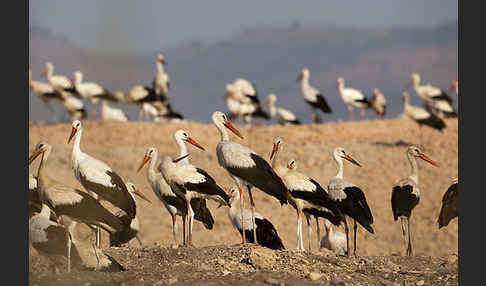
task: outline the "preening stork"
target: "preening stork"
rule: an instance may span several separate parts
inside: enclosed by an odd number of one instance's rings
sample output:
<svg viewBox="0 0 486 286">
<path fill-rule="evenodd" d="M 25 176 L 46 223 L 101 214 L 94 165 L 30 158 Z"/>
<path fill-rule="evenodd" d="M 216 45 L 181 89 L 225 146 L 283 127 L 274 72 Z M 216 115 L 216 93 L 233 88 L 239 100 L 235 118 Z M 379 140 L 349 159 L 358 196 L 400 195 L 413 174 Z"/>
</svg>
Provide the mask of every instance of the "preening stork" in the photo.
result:
<svg viewBox="0 0 486 286">
<path fill-rule="evenodd" d="M 259 245 L 276 250 L 284 250 L 285 248 L 280 237 L 279 237 L 276 229 L 270 221 L 257 212 L 255 212 L 256 237 Z M 232 188 L 230 192 L 230 200 L 231 206 L 228 210 L 228 215 L 232 224 L 240 233 L 241 236 L 243 232 L 243 224 L 241 218 L 241 211 L 238 206 L 238 201 L 240 198 L 236 188 Z M 251 225 L 253 224 L 251 220 L 251 212 L 248 208 L 243 211 L 243 217 L 245 221 L 244 226 L 245 224 L 246 241 L 250 243 L 254 243 Z"/>
<path fill-rule="evenodd" d="M 442 90 L 430 84 L 420 85 L 421 78 L 418 73 L 413 73 L 410 80 L 407 90 L 413 85 L 415 92 L 418 97 L 422 98 L 425 102 L 427 109 L 432 112 L 437 112 L 439 116 L 444 117 L 457 117 L 457 113 L 453 106 L 453 99 L 447 94 Z"/>
<path fill-rule="evenodd" d="M 296 204 L 291 197 L 282 180 L 264 159 L 252 150 L 235 142 L 230 141 L 227 129 L 231 130 L 234 134 L 243 139 L 243 137 L 240 133 L 228 120 L 224 113 L 217 111 L 212 114 L 212 120 L 219 132 L 221 137 L 216 149 L 219 165 L 226 169 L 235 182 L 239 189 L 241 216 L 244 225 L 243 215 L 244 203 L 242 198 L 243 192 L 243 187 L 247 186 L 251 205 L 252 215 L 252 221 L 254 221 L 254 214 L 255 206 L 251 192 L 251 188 L 253 185 L 269 195 L 274 197 L 280 201 L 281 205 L 285 204 L 289 201 L 294 205 Z M 256 241 L 256 228 L 253 224 L 254 241 Z M 242 244 L 245 244 L 245 232 L 243 232 Z"/>
<path fill-rule="evenodd" d="M 72 152 L 72 167 L 75 177 L 88 192 L 97 200 L 104 199 L 122 210 L 131 218 L 136 217 L 136 207 L 135 202 L 129 192 L 123 179 L 108 165 L 104 162 L 97 159 L 83 152 L 80 147 L 80 143 L 83 130 L 81 122 L 77 120 L 72 122 L 72 130 L 68 141 L 68 145 L 74 137 L 74 142 Z M 97 229 L 96 245 L 99 247 L 101 243 L 101 234 L 99 228 Z"/>
<path fill-rule="evenodd" d="M 374 88 L 373 93 L 373 95 L 371 101 L 371 107 L 377 114 L 380 118 L 384 118 L 386 111 L 386 99 L 382 92 L 377 88 Z"/>
<path fill-rule="evenodd" d="M 30 69 L 29 70 L 29 85 L 31 89 L 35 94 L 39 96 L 42 101 L 47 104 L 48 100 L 55 99 L 61 100 L 61 98 L 59 94 L 55 92 L 54 88 L 48 83 L 34 80 L 32 80 L 32 73 Z"/>
<path fill-rule="evenodd" d="M 277 96 L 273 93 L 270 93 L 265 101 L 265 104 L 268 104 L 271 116 L 273 118 L 280 124 L 282 125 L 289 124 L 297 124 L 295 125 L 301 124 L 294 113 L 293 114 L 290 110 L 279 107 L 276 107 L 275 104 L 277 101 Z"/>
<path fill-rule="evenodd" d="M 168 74 L 164 71 L 164 65 L 167 65 L 167 62 L 165 58 L 162 54 L 158 54 L 156 60 L 156 65 L 157 71 L 153 81 L 153 88 L 156 94 L 165 97 L 167 97 L 168 90 L 170 87 L 170 78 Z"/>
<path fill-rule="evenodd" d="M 411 119 L 418 123 L 421 128 L 423 124 L 437 130 L 442 131 L 442 129 L 446 127 L 445 122 L 440 118 L 434 114 L 420 107 L 414 106 L 409 104 L 409 94 L 405 90 L 402 94 L 404 107 L 404 113 L 406 117 Z"/>
<path fill-rule="evenodd" d="M 411 174 L 409 177 L 402 179 L 395 183 L 392 189 L 391 204 L 394 220 L 397 221 L 399 217 L 401 221 L 402 231 L 406 249 L 406 254 L 411 257 L 412 254 L 412 243 L 410 223 L 410 218 L 412 211 L 420 201 L 420 191 L 418 185 L 418 170 L 417 157 L 437 167 L 440 167 L 427 156 L 416 146 L 409 146 L 406 152 L 406 155 L 411 167 Z M 405 223 L 407 223 L 408 234 L 408 238 L 406 237 L 405 228 Z"/>
<path fill-rule="evenodd" d="M 177 215 L 182 216 L 183 228 L 183 245 L 186 245 L 186 238 L 185 229 L 187 206 L 185 200 L 178 197 L 167 183 L 162 174 L 154 169 L 156 163 L 158 158 L 158 151 L 156 147 L 151 147 L 146 150 L 144 158 L 141 164 L 137 170 L 138 173 L 148 161 L 149 165 L 147 169 L 147 178 L 155 194 L 164 205 L 171 216 L 172 220 L 172 225 L 174 244 L 177 245 L 176 230 L 177 229 L 176 220 Z M 199 221 L 203 222 L 206 229 L 212 229 L 214 222 L 214 220 L 208 208 L 207 208 L 205 199 L 193 198 L 191 201 L 191 207 L 195 214 L 194 218 Z"/>
<path fill-rule="evenodd" d="M 169 156 L 165 156 L 159 166 L 159 170 L 176 195 L 186 201 L 187 211 L 187 215 L 190 220 L 188 226 L 192 224 L 193 211 L 190 205 L 190 200 L 193 198 L 198 198 L 209 199 L 217 202 L 221 205 L 230 206 L 229 197 L 222 188 L 218 186 L 214 180 L 207 172 L 188 163 L 179 162 L 188 156 L 189 154 L 188 154 L 173 160 Z M 189 226 L 188 235 L 187 244 L 192 247 L 192 229 Z"/>
<path fill-rule="evenodd" d="M 318 227 L 318 222 L 317 217 L 327 218 L 338 226 L 343 218 L 342 214 L 335 204 L 330 198 L 326 191 L 322 188 L 318 182 L 296 170 L 296 161 L 291 159 L 290 164 L 285 165 L 281 164 L 279 155 L 284 145 L 283 141 L 280 137 L 276 137 L 273 141 L 273 146 L 270 158 L 272 168 L 281 179 L 295 201 L 297 214 L 297 250 L 305 250 L 303 245 L 302 222 L 302 212 L 306 215 L 308 225 L 309 237 L 309 251 L 311 251 L 311 228 L 309 220 L 310 215 L 316 216 L 316 224 Z M 318 242 L 320 241 L 320 233 L 319 233 Z"/>
<path fill-rule="evenodd" d="M 312 112 L 312 122 L 317 123 L 322 122 L 316 111 L 316 109 L 320 109 L 323 113 L 332 113 L 332 110 L 320 91 L 311 86 L 309 82 L 310 72 L 307 68 L 303 68 L 298 76 L 297 81 L 301 81 L 301 88 L 300 92 L 306 102 L 311 106 Z"/>
<path fill-rule="evenodd" d="M 452 183 L 446 191 L 443 196 L 442 200 L 442 204 L 440 212 L 438 219 L 439 229 L 443 227 L 448 225 L 453 218 L 458 217 L 458 188 L 459 190 L 458 182 L 458 178 L 455 178 Z"/>
<path fill-rule="evenodd" d="M 91 196 L 85 192 L 62 184 L 47 176 L 46 171 L 47 160 L 52 150 L 52 146 L 45 142 L 39 142 L 29 158 L 29 165 L 41 154 L 41 160 L 38 171 L 38 192 L 41 203 L 46 206 L 41 210 L 42 216 L 42 221 L 49 220 L 49 206 L 58 216 L 63 215 L 70 217 L 74 221 L 72 227 L 69 228 L 69 244 L 73 238 L 74 225 L 78 222 L 99 226 L 109 232 L 121 231 L 123 228 L 123 223 Z M 47 227 L 54 224 L 50 223 L 46 226 L 46 222 L 41 222 L 40 224 Z"/>
<path fill-rule="evenodd" d="M 118 232 L 110 233 L 110 246 L 120 246 L 125 243 L 128 243 L 132 238 L 136 237 L 140 244 L 142 244 L 138 236 L 138 234 L 140 227 L 139 221 L 137 215 L 132 220 L 127 214 L 123 213 L 117 214 L 117 216 L 122 222 L 124 226 L 123 230 Z M 132 182 L 127 182 L 126 185 L 133 200 L 136 202 L 135 194 L 151 204 L 151 201 L 143 195 L 143 194 Z"/>
<path fill-rule="evenodd" d="M 374 230 L 371 225 L 374 221 L 373 216 L 363 191 L 356 185 L 343 179 L 343 159 L 344 159 L 361 168 L 361 165 L 349 155 L 345 151 L 342 147 L 334 148 L 333 157 L 338 167 L 338 173 L 329 181 L 328 190 L 330 197 L 336 203 L 338 207 L 344 215 L 348 216 L 354 220 L 354 253 L 356 256 L 356 240 L 357 222 L 369 232 L 374 234 Z M 349 233 L 346 218 L 345 216 L 343 221 L 344 221 L 346 236 L 346 248 L 349 249 Z"/>
<path fill-rule="evenodd" d="M 337 255 L 348 255 L 348 251 L 346 241 L 346 234 L 341 231 L 333 228 L 332 224 L 328 220 L 324 220 L 324 224 L 326 232 L 326 235 L 323 236 L 320 244 L 320 248 L 326 248 L 332 251 Z"/>
<path fill-rule="evenodd" d="M 360 114 L 360 120 L 364 117 L 366 109 L 371 107 L 371 104 L 365 96 L 361 91 L 353 88 L 345 88 L 345 81 L 343 77 L 337 77 L 337 88 L 341 97 L 343 101 L 346 105 L 349 112 L 349 119 L 352 120 L 353 118 L 353 113 L 352 111 L 354 107 L 361 109 Z"/>
</svg>

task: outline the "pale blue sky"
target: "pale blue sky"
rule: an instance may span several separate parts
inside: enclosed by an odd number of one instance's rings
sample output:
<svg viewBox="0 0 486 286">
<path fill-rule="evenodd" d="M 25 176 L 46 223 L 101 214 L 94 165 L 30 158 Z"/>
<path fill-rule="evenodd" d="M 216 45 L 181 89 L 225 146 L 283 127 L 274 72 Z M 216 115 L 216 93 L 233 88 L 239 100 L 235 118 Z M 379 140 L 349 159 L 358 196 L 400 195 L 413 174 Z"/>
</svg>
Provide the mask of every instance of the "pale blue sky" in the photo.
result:
<svg viewBox="0 0 486 286">
<path fill-rule="evenodd" d="M 296 20 L 304 25 L 323 24 L 346 25 L 366 27 L 415 26 L 431 26 L 458 19 L 458 0 L 419 0 L 397 1 L 382 0 L 366 1 L 341 1 L 337 0 L 319 1 L 270 0 L 266 1 L 257 0 L 233 1 L 226 0 L 210 1 L 102 0 L 65 1 L 61 0 L 44 0 L 42 1 L 29 1 L 29 24 L 47 29 L 58 35 L 66 37 L 80 47 L 102 52 L 121 53 L 151 53 L 160 48 L 173 47 L 182 42 L 197 39 L 207 42 L 225 38 L 247 27 L 264 25 L 275 26 L 288 25 Z"/>
</svg>

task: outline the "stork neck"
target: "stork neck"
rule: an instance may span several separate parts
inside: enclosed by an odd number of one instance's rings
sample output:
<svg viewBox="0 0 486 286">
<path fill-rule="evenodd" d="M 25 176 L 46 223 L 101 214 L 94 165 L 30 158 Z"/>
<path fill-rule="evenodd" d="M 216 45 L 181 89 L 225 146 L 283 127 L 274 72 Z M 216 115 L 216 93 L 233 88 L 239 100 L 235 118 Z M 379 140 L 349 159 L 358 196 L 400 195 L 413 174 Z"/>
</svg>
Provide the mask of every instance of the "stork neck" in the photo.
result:
<svg viewBox="0 0 486 286">
<path fill-rule="evenodd" d="M 188 154 L 186 145 L 185 144 L 182 139 L 178 138 L 177 137 L 176 142 L 179 148 L 179 156 L 181 157 L 187 154 Z M 189 164 L 189 160 L 188 157 L 187 157 L 178 162 L 181 162 L 181 164 Z"/>
<path fill-rule="evenodd" d="M 44 190 L 46 186 L 47 182 L 47 177 L 45 167 L 47 163 L 47 159 L 50 154 L 51 150 L 49 147 L 47 150 L 42 153 L 41 158 L 40 164 L 39 164 L 37 177 L 38 189 L 39 198 L 42 204 L 44 201 L 45 195 Z"/>
<path fill-rule="evenodd" d="M 50 216 L 50 211 L 51 211 L 47 204 L 46 205 L 43 201 L 42 203 L 40 214 L 40 216 L 41 216 L 48 219 Z"/>
<path fill-rule="evenodd" d="M 272 101 L 270 101 L 269 106 L 269 110 L 272 117 L 274 117 L 275 116 L 277 111 L 276 110 L 275 103 Z"/>
<path fill-rule="evenodd" d="M 77 158 L 82 152 L 80 148 L 80 142 L 82 134 L 82 128 L 78 130 L 74 136 L 74 139 L 72 152 L 72 156 L 73 164 L 76 157 Z"/>
<path fill-rule="evenodd" d="M 224 126 L 220 127 L 222 126 L 217 126 L 220 132 L 221 139 L 221 143 L 222 142 L 230 141 L 228 132 L 227 131 Z"/>
<path fill-rule="evenodd" d="M 160 73 L 164 73 L 163 63 L 162 65 L 162 63 L 157 61 L 156 63 L 157 71 Z"/>
<path fill-rule="evenodd" d="M 334 159 L 338 167 L 338 171 L 335 177 L 341 179 L 343 179 L 343 160 L 339 157 L 337 157 L 334 153 Z"/>
<path fill-rule="evenodd" d="M 414 183 L 418 183 L 418 166 L 416 158 L 411 154 L 407 152 L 407 157 L 410 163 L 411 169 L 411 174 L 410 178 L 411 178 L 416 182 Z"/>
<path fill-rule="evenodd" d="M 306 89 L 310 87 L 309 81 L 309 77 L 307 76 L 303 76 L 302 80 L 301 81 L 301 87 L 302 89 Z"/>
<path fill-rule="evenodd" d="M 149 161 L 149 164 L 147 172 L 147 177 L 149 181 L 150 182 L 154 182 L 155 180 L 156 175 L 155 166 L 156 163 L 158 158 L 158 152 L 154 152 Z"/>
</svg>

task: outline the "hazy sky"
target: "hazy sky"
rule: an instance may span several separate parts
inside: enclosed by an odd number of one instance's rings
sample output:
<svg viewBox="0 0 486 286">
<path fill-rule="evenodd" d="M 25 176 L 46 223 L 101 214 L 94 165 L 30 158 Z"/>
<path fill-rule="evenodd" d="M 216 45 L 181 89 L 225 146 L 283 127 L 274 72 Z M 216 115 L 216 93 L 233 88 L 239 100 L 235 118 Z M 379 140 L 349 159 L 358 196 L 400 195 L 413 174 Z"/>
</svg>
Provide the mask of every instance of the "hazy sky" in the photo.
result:
<svg viewBox="0 0 486 286">
<path fill-rule="evenodd" d="M 325 24 L 384 27 L 397 26 L 431 26 L 458 19 L 458 0 L 423 0 L 393 1 L 386 0 L 364 1 L 341 1 L 337 0 L 317 1 L 297 1 L 293 0 L 267 1 L 256 0 L 234 1 L 227 0 L 209 1 L 103 0 L 66 1 L 62 0 L 44 0 L 42 1 L 29 1 L 29 26 L 43 27 L 58 35 L 65 36 L 78 46 L 102 52 L 131 53 L 153 53 L 156 49 L 174 46 L 182 42 L 196 39 L 207 41 L 221 39 L 240 31 L 247 27 L 265 25 L 278 26 L 287 25 L 295 21 L 305 25 L 312 24 Z"/>
</svg>

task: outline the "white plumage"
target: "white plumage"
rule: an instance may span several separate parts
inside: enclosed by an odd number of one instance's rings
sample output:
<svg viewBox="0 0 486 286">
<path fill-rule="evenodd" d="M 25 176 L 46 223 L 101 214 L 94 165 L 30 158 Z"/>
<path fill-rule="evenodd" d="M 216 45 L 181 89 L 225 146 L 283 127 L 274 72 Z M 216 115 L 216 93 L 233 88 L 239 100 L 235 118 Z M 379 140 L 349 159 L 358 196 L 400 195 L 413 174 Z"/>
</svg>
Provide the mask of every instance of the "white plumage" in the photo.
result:
<svg viewBox="0 0 486 286">
<path fill-rule="evenodd" d="M 278 123 L 283 125 L 286 124 L 300 124 L 300 123 L 295 114 L 290 111 L 290 110 L 279 107 L 276 107 L 275 105 L 277 101 L 277 97 L 274 93 L 270 93 L 272 94 L 269 94 L 265 102 L 269 104 L 269 110 L 272 118 L 276 119 Z"/>
<path fill-rule="evenodd" d="M 128 119 L 122 109 L 117 108 L 109 106 L 108 102 L 103 100 L 101 103 L 101 114 L 102 120 L 113 120 L 124 121 L 128 121 Z"/>
<path fill-rule="evenodd" d="M 457 117 L 457 114 L 452 105 L 452 98 L 442 90 L 430 84 L 420 85 L 421 78 L 418 73 L 413 73 L 411 76 L 410 84 L 413 85 L 416 94 L 425 101 L 427 107 L 430 111 L 435 112 L 441 117 Z"/>
<path fill-rule="evenodd" d="M 325 219 L 324 223 L 326 230 L 326 234 L 322 237 L 320 245 L 321 248 L 326 248 L 332 251 L 338 255 L 346 255 L 348 252 L 346 242 L 346 235 L 341 230 L 333 229 L 332 225 L 329 221 Z"/>
<path fill-rule="evenodd" d="M 419 124 L 419 126 L 426 125 L 440 131 L 446 127 L 445 122 L 440 118 L 434 114 L 421 107 L 413 106 L 409 104 L 409 96 L 408 92 L 403 92 L 402 95 L 403 99 L 404 109 L 403 114 L 408 118 L 413 120 Z"/>
<path fill-rule="evenodd" d="M 297 81 L 301 81 L 301 85 L 300 92 L 307 104 L 309 104 L 312 110 L 312 120 L 315 124 L 321 122 L 320 118 L 316 112 L 316 109 L 320 109 L 323 113 L 332 113 L 332 111 L 326 100 L 320 91 L 311 86 L 309 82 L 310 72 L 307 68 L 303 68 L 298 76 Z"/>
<path fill-rule="evenodd" d="M 361 109 L 360 117 L 364 117 L 364 112 L 366 108 L 370 107 L 370 104 L 363 93 L 359 90 L 352 88 L 345 88 L 345 82 L 343 77 L 337 77 L 337 87 L 341 97 L 343 101 L 346 104 L 351 118 L 352 116 L 352 111 L 354 107 Z"/>
<path fill-rule="evenodd" d="M 157 55 L 156 64 L 157 70 L 156 74 L 154 78 L 154 89 L 156 94 L 166 96 L 168 92 L 168 90 L 170 86 L 170 78 L 168 74 L 164 71 L 163 65 L 166 65 L 165 57 L 163 55 L 159 54 Z"/>
<path fill-rule="evenodd" d="M 87 98 L 91 100 L 94 104 L 98 100 L 91 98 L 96 95 L 100 95 L 106 92 L 104 88 L 100 85 L 94 82 L 83 82 L 83 73 L 79 71 L 75 71 L 73 75 L 73 80 L 74 86 L 76 90 L 83 98 Z"/>
<path fill-rule="evenodd" d="M 68 77 L 60 75 L 55 75 L 53 74 L 54 70 L 54 66 L 51 62 L 47 62 L 45 66 L 45 68 L 44 72 L 50 85 L 55 88 L 69 89 L 74 87 L 71 81 Z"/>
<path fill-rule="evenodd" d="M 371 101 L 371 106 L 380 117 L 383 118 L 386 112 L 386 99 L 382 92 L 377 88 L 374 88 L 373 93 L 373 95 Z"/>
</svg>

